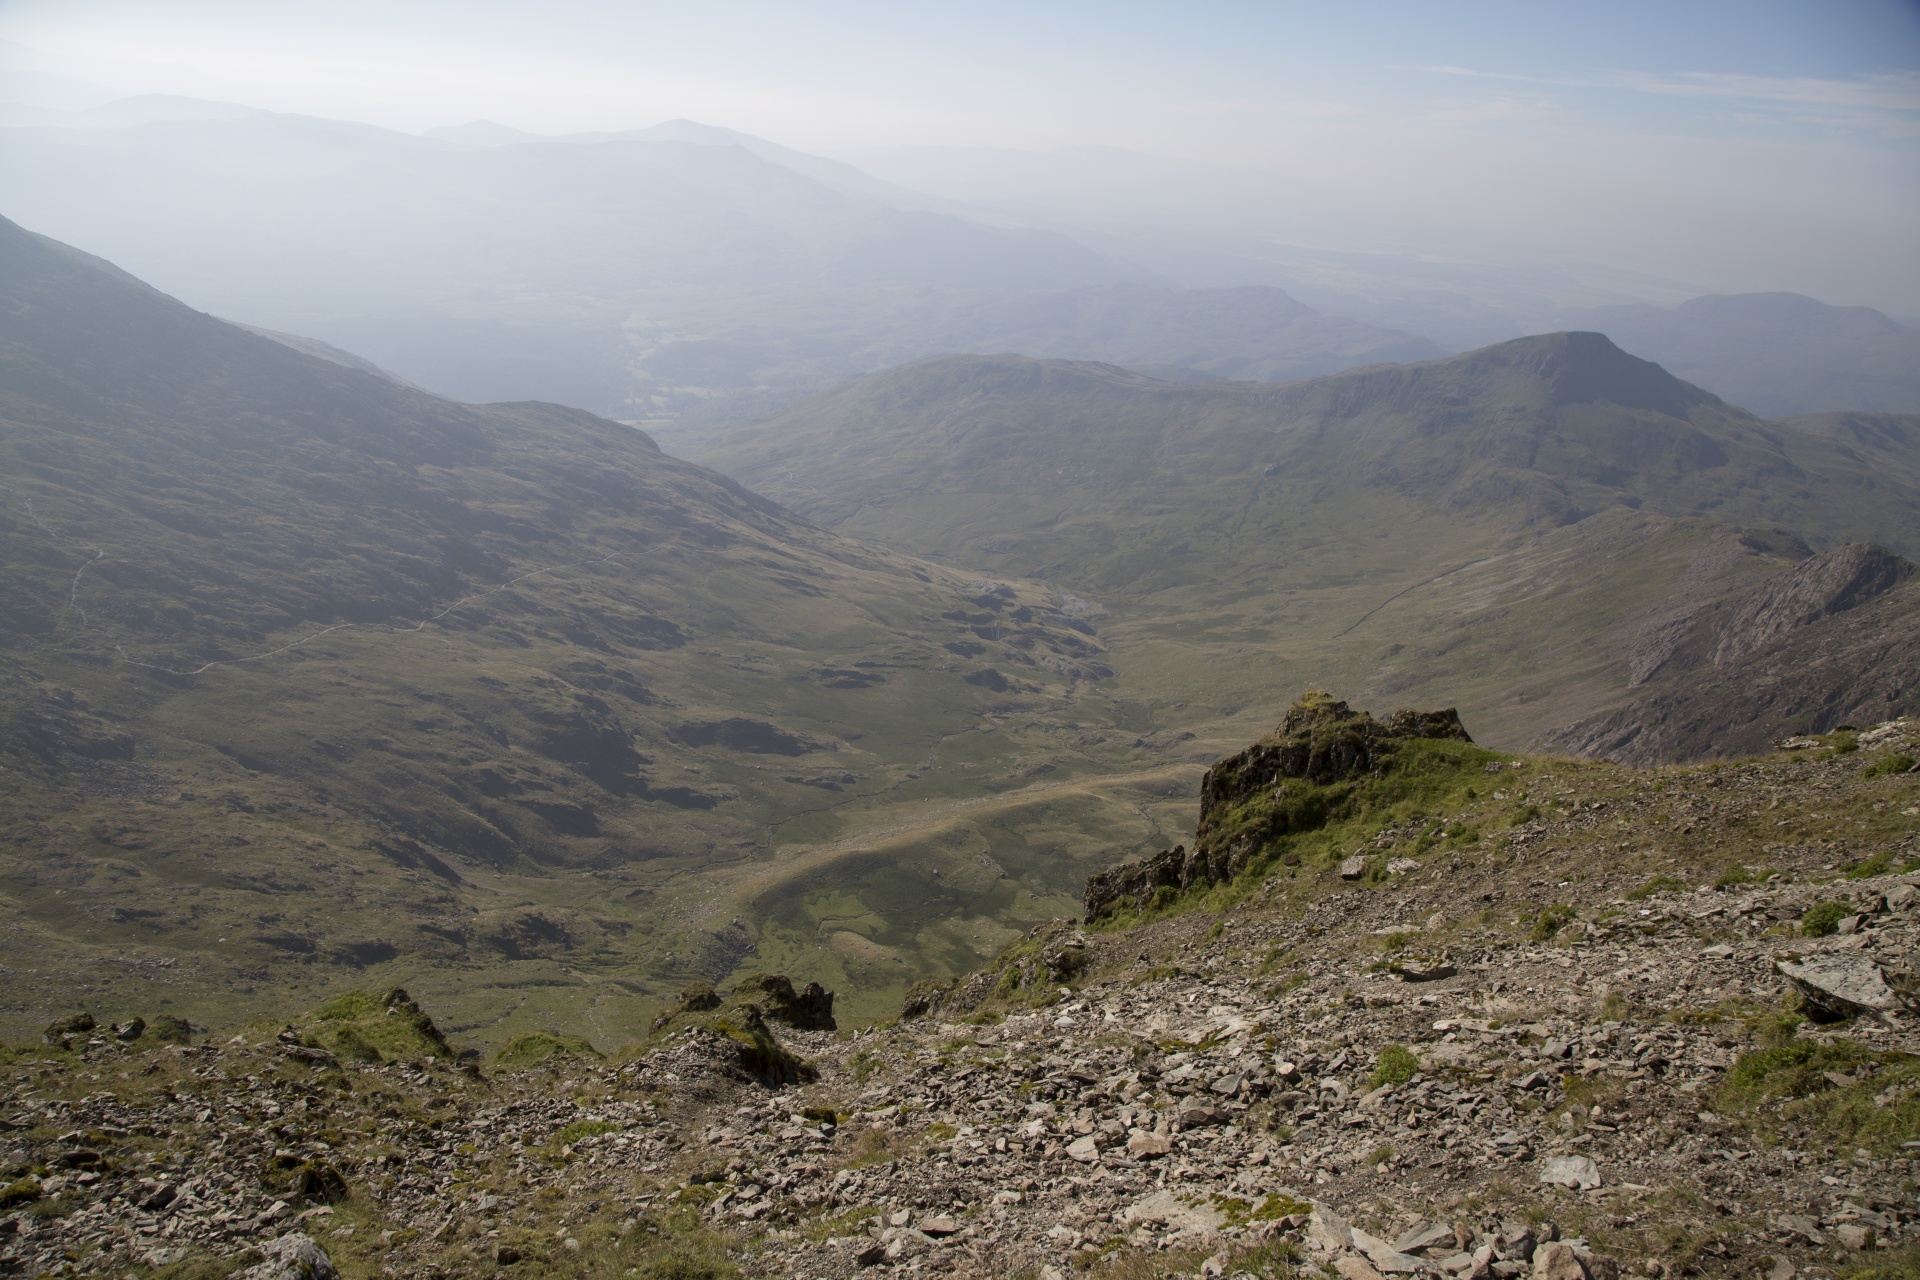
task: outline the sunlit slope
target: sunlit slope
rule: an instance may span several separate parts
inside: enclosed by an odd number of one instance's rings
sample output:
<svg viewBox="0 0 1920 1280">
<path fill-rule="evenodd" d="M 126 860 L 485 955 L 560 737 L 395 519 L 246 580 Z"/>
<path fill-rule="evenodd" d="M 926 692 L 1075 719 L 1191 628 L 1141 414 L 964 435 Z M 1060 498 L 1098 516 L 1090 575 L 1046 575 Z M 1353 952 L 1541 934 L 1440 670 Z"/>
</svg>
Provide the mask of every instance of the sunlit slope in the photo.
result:
<svg viewBox="0 0 1920 1280">
<path fill-rule="evenodd" d="M 865 381 L 728 436 L 701 459 L 822 522 L 901 549 L 1043 578 L 1102 602 L 1116 661 L 1167 716 L 1205 722 L 1246 710 L 1270 720 L 1289 691 L 1311 680 L 1374 697 L 1461 698 L 1475 732 L 1516 744 L 1606 701 L 1626 682 L 1618 644 L 1638 617 L 1684 600 L 1708 598 L 1793 563 L 1800 538 L 1817 545 L 1867 537 L 1897 548 L 1920 543 L 1916 451 L 1896 441 L 1871 456 L 1831 434 L 1761 421 L 1590 334 L 1534 337 L 1427 364 L 1377 367 L 1296 384 L 1179 385 L 1096 365 L 977 356 L 930 362 Z"/>
<path fill-rule="evenodd" d="M 688 980 L 757 965 L 764 919 L 850 919 L 780 943 L 803 977 L 842 981 L 833 935 L 869 936 L 891 965 L 886 992 L 972 952 L 926 931 L 958 913 L 989 954 L 1001 933 L 1075 895 L 1087 864 L 1151 847 L 1166 834 L 1133 803 L 1074 838 L 996 837 L 994 874 L 964 901 L 940 895 L 938 848 L 895 859 L 928 892 L 892 887 L 879 925 L 845 903 L 848 879 L 779 891 L 795 851 L 889 824 L 888 812 L 1163 767 L 1178 754 L 1127 701 L 1096 628 L 1033 583 L 988 583 L 830 534 L 617 424 L 545 404 L 462 406 L 300 353 L 189 310 L 100 261 L 0 222 L 0 678 L 7 688 L 0 726 L 0 905 L 11 984 L 5 1009 L 24 1026 L 104 985 L 149 989 L 184 1011 L 358 980 L 361 965 L 437 993 L 489 1035 L 549 1020 L 614 1035 Z"/>
</svg>

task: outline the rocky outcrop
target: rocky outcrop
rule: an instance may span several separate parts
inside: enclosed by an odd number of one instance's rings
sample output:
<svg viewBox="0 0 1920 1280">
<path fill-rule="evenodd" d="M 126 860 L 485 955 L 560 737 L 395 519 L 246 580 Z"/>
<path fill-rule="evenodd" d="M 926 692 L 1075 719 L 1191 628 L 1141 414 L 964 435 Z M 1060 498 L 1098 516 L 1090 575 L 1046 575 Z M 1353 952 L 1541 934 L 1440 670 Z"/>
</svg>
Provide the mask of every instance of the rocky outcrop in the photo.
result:
<svg viewBox="0 0 1920 1280">
<path fill-rule="evenodd" d="M 1211 812 L 1239 802 L 1254 792 L 1292 778 L 1322 785 L 1380 773 L 1397 740 L 1421 738 L 1472 742 L 1454 709 L 1428 712 L 1401 710 L 1383 722 L 1319 691 L 1310 691 L 1290 708 L 1278 729 L 1241 753 L 1222 759 L 1209 770 L 1202 784 L 1200 824 L 1203 830 Z"/>
<path fill-rule="evenodd" d="M 1203 778 L 1198 836 L 1193 848 L 1178 847 L 1095 874 L 1087 879 L 1084 900 L 1087 921 L 1093 921 L 1123 904 L 1143 910 L 1165 891 L 1170 895 L 1231 879 L 1243 871 L 1258 842 L 1245 838 L 1227 838 L 1216 829 L 1218 816 L 1257 795 L 1296 780 L 1320 786 L 1378 775 L 1384 771 L 1397 743 L 1413 738 L 1472 742 L 1455 709 L 1436 711 L 1400 710 L 1381 722 L 1320 691 L 1310 691 L 1289 709 L 1278 729 L 1249 748 L 1216 763 Z M 1304 829 L 1325 820 L 1325 807 L 1311 800 L 1303 806 L 1282 808 L 1268 821 L 1266 834 L 1285 834 L 1286 829 Z"/>
<path fill-rule="evenodd" d="M 798 991 L 787 976 L 776 974 L 762 974 L 743 979 L 734 990 L 734 998 L 750 1000 L 762 1007 L 766 1017 L 781 1021 L 799 1029 L 829 1031 L 835 1030 L 837 1025 L 833 1015 L 834 993 L 825 989 L 817 982 L 811 982 Z"/>
</svg>

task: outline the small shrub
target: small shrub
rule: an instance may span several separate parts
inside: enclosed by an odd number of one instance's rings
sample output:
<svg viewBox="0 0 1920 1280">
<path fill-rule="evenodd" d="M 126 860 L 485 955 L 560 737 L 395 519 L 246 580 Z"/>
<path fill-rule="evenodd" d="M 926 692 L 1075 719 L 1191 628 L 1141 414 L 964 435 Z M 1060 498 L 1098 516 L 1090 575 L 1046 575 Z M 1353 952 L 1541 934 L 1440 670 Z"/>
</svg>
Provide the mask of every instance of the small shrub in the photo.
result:
<svg viewBox="0 0 1920 1280">
<path fill-rule="evenodd" d="M 1857 733 L 1842 731 L 1833 734 L 1831 738 L 1831 748 L 1835 756 L 1859 751 L 1859 742 Z"/>
<path fill-rule="evenodd" d="M 1862 879 L 1889 873 L 1893 866 L 1893 855 L 1889 850 L 1872 857 L 1845 867 L 1844 874 L 1850 879 Z"/>
<path fill-rule="evenodd" d="M 585 1138 L 607 1133 L 620 1131 L 620 1125 L 609 1122 L 583 1119 L 570 1123 L 554 1134 L 549 1144 L 556 1147 L 571 1145 Z"/>
<path fill-rule="evenodd" d="M 1388 1084 L 1404 1084 L 1420 1071 L 1421 1064 L 1419 1058 L 1407 1047 L 1395 1044 L 1387 1046 L 1380 1051 L 1369 1084 L 1375 1089 Z"/>
<path fill-rule="evenodd" d="M 1822 901 L 1814 904 L 1803 913 L 1800 923 L 1800 931 L 1804 936 L 1813 937 L 1829 936 L 1835 933 L 1840 920 L 1852 912 L 1844 904 L 1833 901 Z"/>
<path fill-rule="evenodd" d="M 1714 883 L 1714 888 L 1725 888 L 1754 882 L 1756 878 L 1753 872 L 1743 865 L 1735 864 L 1720 875 Z"/>
<path fill-rule="evenodd" d="M 1805 1040 L 1795 1041 L 1740 1056 L 1728 1073 L 1720 1095 L 1723 1105 L 1733 1109 L 1755 1106 L 1787 1098 L 1805 1097 L 1829 1087 L 1824 1075 L 1828 1070 L 1845 1074 L 1866 1055 L 1860 1047 L 1845 1041 L 1828 1044 Z"/>
<path fill-rule="evenodd" d="M 1630 900 L 1641 901 L 1657 893 L 1685 889 L 1684 883 L 1672 877 L 1661 875 L 1650 879 L 1644 884 L 1627 895 Z"/>
<path fill-rule="evenodd" d="M 1914 756 L 1903 753 L 1896 753 L 1883 758 L 1867 768 L 1864 775 L 1868 779 L 1911 772 L 1915 769 L 1916 763 Z"/>
<path fill-rule="evenodd" d="M 1538 943 L 1545 943 L 1575 918 L 1575 912 L 1571 906 L 1561 904 L 1542 909 L 1536 918 L 1529 935 L 1531 941 Z"/>
</svg>

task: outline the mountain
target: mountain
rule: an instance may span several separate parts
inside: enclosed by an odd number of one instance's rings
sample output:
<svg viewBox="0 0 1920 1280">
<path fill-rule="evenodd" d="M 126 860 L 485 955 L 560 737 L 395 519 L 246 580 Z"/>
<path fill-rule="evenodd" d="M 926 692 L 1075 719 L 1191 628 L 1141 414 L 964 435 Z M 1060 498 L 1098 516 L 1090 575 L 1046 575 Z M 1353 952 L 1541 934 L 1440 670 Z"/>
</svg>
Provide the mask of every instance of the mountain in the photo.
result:
<svg viewBox="0 0 1920 1280">
<path fill-rule="evenodd" d="M 961 207 L 885 183 L 848 165 L 686 120 L 620 133 L 541 137 L 482 122 L 421 137 L 355 124 L 166 99 L 115 104 L 80 120 L 0 128 L 11 215 L 73 243 L 90 245 L 198 307 L 264 328 L 323 340 L 439 393 L 470 401 L 546 398 L 632 421 L 740 421 L 844 380 L 931 355 L 986 349 L 1144 364 L 1230 363 L 1240 376 L 1304 376 L 1367 363 L 1437 354 L 1438 349 L 1403 332 L 1316 313 L 1274 288 L 1181 290 L 1161 274 L 1053 227 Z"/>
<path fill-rule="evenodd" d="M 1176 830 L 1166 777 L 1186 768 L 1144 712 L 1088 693 L 1118 683 L 1094 617 L 1038 584 L 946 570 L 828 533 L 710 471 L 663 454 L 643 432 L 553 404 L 461 405 L 307 354 L 187 308 L 98 259 L 0 221 L 0 675 L 7 689 L 0 731 L 0 905 L 11 990 L 0 1014 L 25 1023 L 97 986 L 144 992 L 182 1017 L 331 989 L 365 969 L 431 994 L 459 1025 L 496 1038 L 548 1023 L 581 1031 L 643 1022 L 688 981 L 770 964 L 833 983 L 851 1010 L 886 1008 L 912 980 L 974 965 L 1032 921 L 1072 902 L 1088 869 Z"/>
<path fill-rule="evenodd" d="M 530 1032 L 488 1054 L 406 990 L 361 990 L 185 1028 L 124 991 L 103 992 L 0 1061 L 9 1102 L 8 1193 L 21 1227 L 0 1239 L 0 1263 L 17 1274 L 204 1275 L 342 1274 L 807 1278 L 882 1275 L 1157 1277 L 1504 1273 L 1550 1280 L 1798 1271 L 1900 1277 L 1915 1249 L 1906 1174 L 1920 1135 L 1920 996 L 1910 969 L 1920 937 L 1920 774 L 1896 772 L 1920 746 L 1910 721 L 1737 765 L 1644 771 L 1487 751 L 1445 714 L 1381 719 L 1326 697 L 1302 699 L 1271 736 L 1214 764 L 1199 848 L 1241 852 L 1238 874 L 1171 882 L 1096 919 L 1043 922 L 977 971 L 916 989 L 884 1026 L 830 1030 L 832 995 L 763 974 L 719 990 L 701 984 L 632 1040 Z"/>
<path fill-rule="evenodd" d="M 1641 765 L 1714 757 L 1759 756 L 1780 739 L 1891 720 L 1920 710 L 1920 589 L 1913 564 L 1870 544 L 1853 544 L 1816 557 L 1697 612 L 1659 620 L 1643 629 L 1631 649 L 1633 698 L 1624 705 L 1548 734 L 1543 744 L 1556 751 Z"/>
<path fill-rule="evenodd" d="M 1196 720 L 1270 713 L 1273 690 L 1313 683 L 1417 701 L 1446 686 L 1495 742 L 1517 745 L 1606 707 L 1626 680 L 1622 628 L 1647 614 L 1694 606 L 1789 566 L 1814 547 L 1870 539 L 1900 551 L 1920 545 L 1920 452 L 1886 431 L 1871 455 L 1825 431 L 1763 421 L 1590 333 L 1533 336 L 1441 361 L 1358 370 L 1293 384 L 1176 384 L 1102 365 L 985 356 L 933 361 L 872 378 L 724 436 L 696 457 L 829 526 L 911 552 L 1049 580 L 1108 608 L 1103 634 L 1134 676 Z"/>
<path fill-rule="evenodd" d="M 1920 333 L 1868 307 L 1834 307 L 1792 292 L 1703 296 L 1670 308 L 1641 305 L 1602 307 L 1567 314 L 1566 323 L 1603 331 L 1621 346 L 1764 416 L 1775 417 L 1830 411 L 1920 412 Z"/>
</svg>

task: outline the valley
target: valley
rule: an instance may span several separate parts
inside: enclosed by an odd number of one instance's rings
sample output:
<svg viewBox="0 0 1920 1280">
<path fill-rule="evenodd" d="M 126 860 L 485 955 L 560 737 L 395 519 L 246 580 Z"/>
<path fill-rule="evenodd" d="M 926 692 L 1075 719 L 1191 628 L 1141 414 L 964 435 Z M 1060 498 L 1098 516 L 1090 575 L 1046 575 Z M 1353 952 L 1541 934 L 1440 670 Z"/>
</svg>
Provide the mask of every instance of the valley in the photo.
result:
<svg viewBox="0 0 1920 1280">
<path fill-rule="evenodd" d="M 631 427 L 537 402 L 466 406 L 191 312 L 97 259 L 9 227 L 6 422 L 5 944 L 14 1026 L 114 991 L 190 1019 L 228 1018 L 378 978 L 433 1001 L 450 1030 L 493 1046 L 538 1028 L 630 1043 L 685 984 L 774 969 L 833 987 L 851 1023 L 886 1017 L 911 985 L 976 969 L 1037 922 L 1071 914 L 1087 875 L 1191 835 L 1199 774 L 1310 684 L 1395 704 L 1454 701 L 1487 744 L 1521 749 L 1575 725 L 1643 724 L 1635 708 L 1697 678 L 1698 657 L 1639 678 L 1636 654 L 1862 538 L 1895 565 L 1918 538 L 1913 424 L 1894 414 L 1766 423 L 1589 334 L 1542 335 L 1453 358 L 1285 384 L 1172 382 L 1089 362 L 970 356 L 906 366 L 727 434 L 686 463 Z M 1814 610 L 1837 625 L 1875 624 L 1899 652 L 1902 568 L 1878 588 Z M 1832 728 L 1831 698 L 1813 693 L 1746 737 Z M 1902 715 L 1912 686 L 1892 677 L 1870 709 Z M 1648 760 L 1697 754 L 1713 745 L 1653 737 Z M 1795 613 L 1760 646 L 1812 643 Z M 1578 750 L 1611 751 L 1621 729 L 1588 727 Z"/>
</svg>

